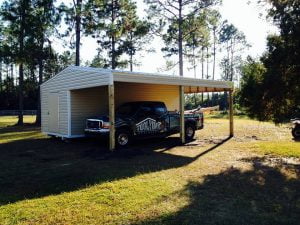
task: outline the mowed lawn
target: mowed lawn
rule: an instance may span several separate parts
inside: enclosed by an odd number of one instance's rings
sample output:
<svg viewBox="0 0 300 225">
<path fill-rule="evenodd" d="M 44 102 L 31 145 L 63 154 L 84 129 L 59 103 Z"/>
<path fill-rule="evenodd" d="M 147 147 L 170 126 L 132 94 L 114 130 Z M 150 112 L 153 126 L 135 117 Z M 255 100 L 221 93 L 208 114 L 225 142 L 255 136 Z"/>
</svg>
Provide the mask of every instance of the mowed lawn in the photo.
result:
<svg viewBox="0 0 300 225">
<path fill-rule="evenodd" d="M 300 143 L 292 140 L 288 126 L 276 126 L 270 123 L 261 123 L 254 120 L 235 118 L 235 137 L 228 140 L 228 120 L 224 119 L 210 118 L 205 120 L 205 128 L 196 134 L 196 140 L 183 146 L 179 145 L 178 136 L 137 142 L 126 150 L 110 153 L 106 149 L 107 143 L 93 140 L 75 140 L 68 143 L 48 137 L 40 133 L 39 128 L 29 125 L 23 127 L 11 126 L 17 122 L 16 117 L 0 117 L 0 224 L 134 224 L 138 225 L 155 224 L 226 224 L 230 225 L 245 224 L 300 224 Z M 35 120 L 31 117 L 26 117 L 25 122 L 29 123 Z"/>
</svg>

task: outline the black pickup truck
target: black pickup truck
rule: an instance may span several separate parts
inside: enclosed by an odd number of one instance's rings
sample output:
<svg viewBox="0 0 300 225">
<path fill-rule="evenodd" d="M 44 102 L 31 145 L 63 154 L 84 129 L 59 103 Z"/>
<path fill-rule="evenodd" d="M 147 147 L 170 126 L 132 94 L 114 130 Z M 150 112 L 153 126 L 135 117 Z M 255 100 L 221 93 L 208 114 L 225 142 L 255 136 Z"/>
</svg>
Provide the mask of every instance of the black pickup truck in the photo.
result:
<svg viewBox="0 0 300 225">
<path fill-rule="evenodd" d="M 154 102 L 144 101 L 142 102 L 129 102 L 122 105 L 116 109 L 115 125 L 116 133 L 115 135 L 116 139 L 116 144 L 120 147 L 127 146 L 133 138 L 139 138 L 162 137 L 171 135 L 180 132 L 180 116 L 178 112 L 169 112 L 163 102 Z M 109 117 L 106 115 L 86 119 L 86 125 L 85 132 L 86 136 L 97 136 L 99 135 L 104 136 L 109 134 Z M 195 130 L 203 128 L 203 113 L 192 113 L 190 114 L 185 114 L 185 136 L 187 141 L 192 140 L 195 134 Z"/>
</svg>

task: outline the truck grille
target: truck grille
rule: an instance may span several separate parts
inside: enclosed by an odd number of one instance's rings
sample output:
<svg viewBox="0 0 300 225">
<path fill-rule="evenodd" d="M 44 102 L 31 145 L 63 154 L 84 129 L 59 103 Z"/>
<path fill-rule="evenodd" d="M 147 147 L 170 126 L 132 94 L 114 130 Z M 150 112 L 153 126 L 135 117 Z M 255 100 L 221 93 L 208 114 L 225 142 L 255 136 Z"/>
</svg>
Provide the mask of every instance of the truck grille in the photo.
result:
<svg viewBox="0 0 300 225">
<path fill-rule="evenodd" d="M 102 121 L 92 120 L 88 120 L 86 125 L 88 129 L 100 129 L 102 126 Z"/>
</svg>

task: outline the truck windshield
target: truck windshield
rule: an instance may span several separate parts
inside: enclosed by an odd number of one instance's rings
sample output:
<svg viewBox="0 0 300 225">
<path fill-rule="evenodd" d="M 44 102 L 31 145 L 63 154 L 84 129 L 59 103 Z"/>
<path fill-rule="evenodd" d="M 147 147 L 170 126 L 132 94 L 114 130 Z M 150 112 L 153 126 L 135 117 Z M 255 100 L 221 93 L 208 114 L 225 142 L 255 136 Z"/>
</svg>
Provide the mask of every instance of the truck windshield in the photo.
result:
<svg viewBox="0 0 300 225">
<path fill-rule="evenodd" d="M 116 109 L 116 114 L 128 116 L 132 116 L 136 113 L 138 108 L 138 104 L 134 103 L 126 103 L 122 105 Z"/>
</svg>

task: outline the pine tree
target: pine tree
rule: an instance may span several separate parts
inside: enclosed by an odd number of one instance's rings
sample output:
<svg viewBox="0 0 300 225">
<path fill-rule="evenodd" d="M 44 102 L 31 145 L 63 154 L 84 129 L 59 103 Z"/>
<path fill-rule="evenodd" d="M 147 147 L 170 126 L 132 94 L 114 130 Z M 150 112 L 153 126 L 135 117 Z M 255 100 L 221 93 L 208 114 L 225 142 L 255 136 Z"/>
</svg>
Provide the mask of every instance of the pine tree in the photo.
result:
<svg viewBox="0 0 300 225">
<path fill-rule="evenodd" d="M 31 2 L 34 7 L 31 12 L 31 16 L 30 25 L 31 29 L 28 35 L 32 43 L 34 49 L 31 53 L 32 58 L 38 66 L 39 75 L 38 88 L 38 94 L 37 113 L 36 124 L 40 125 L 41 121 L 40 91 L 39 86 L 43 83 L 43 78 L 44 64 L 46 60 L 52 57 L 52 53 L 51 38 L 55 32 L 55 28 L 60 22 L 61 17 L 56 8 L 54 4 L 56 0 L 35 0 Z"/>
<path fill-rule="evenodd" d="M 172 49 L 172 53 L 178 54 L 179 74 L 181 76 L 183 76 L 183 45 L 184 39 L 183 28 L 185 20 L 191 15 L 198 14 L 201 10 L 209 7 L 213 5 L 218 3 L 218 1 L 209 0 L 205 1 L 180 0 L 144 0 L 149 6 L 148 12 L 150 17 L 155 21 L 152 23 L 157 25 L 157 31 L 163 31 L 163 26 L 168 25 L 168 32 L 176 30 L 176 34 L 174 38 L 177 44 L 177 49 Z"/>
<path fill-rule="evenodd" d="M 140 51 L 144 50 L 145 45 L 149 43 L 152 35 L 150 35 L 151 24 L 148 21 L 139 19 L 139 18 L 136 11 L 136 5 L 131 3 L 132 2 L 127 2 L 130 4 L 125 4 L 124 7 L 126 12 L 127 12 L 123 20 L 124 31 L 122 47 L 124 51 L 129 57 L 129 61 L 130 71 L 133 71 L 133 66 L 135 63 L 133 58 L 136 54 L 139 50 Z"/>
<path fill-rule="evenodd" d="M 71 36 L 70 46 L 72 49 L 75 48 L 75 65 L 78 66 L 80 65 L 80 53 L 81 39 L 81 35 L 85 32 L 85 28 L 86 26 L 85 22 L 87 18 L 90 14 L 89 12 L 91 9 L 88 0 L 84 1 L 85 0 L 73 0 L 71 4 L 67 5 L 63 3 L 60 5 L 59 10 L 64 16 L 64 20 L 68 28 L 67 27 L 66 33 L 62 37 Z M 72 40 L 75 35 L 75 41 Z"/>
<path fill-rule="evenodd" d="M 91 9 L 87 18 L 87 30 L 86 34 L 91 35 L 96 39 L 99 45 L 98 51 L 101 53 L 98 58 L 106 58 L 106 55 L 102 53 L 107 53 L 109 60 L 105 60 L 102 62 L 109 62 L 104 64 L 104 67 L 109 67 L 113 69 L 120 67 L 125 67 L 128 62 L 120 57 L 129 49 L 129 54 L 134 52 L 134 46 L 124 47 L 124 38 L 127 34 L 131 32 L 133 41 L 134 30 L 133 21 L 129 21 L 129 17 L 131 14 L 132 19 L 136 18 L 135 11 L 135 4 L 130 0 L 89 0 L 89 8 Z M 130 42 L 130 34 L 128 43 Z M 133 26 L 128 28 L 128 25 Z"/>
<path fill-rule="evenodd" d="M 225 21 L 222 26 L 220 33 L 220 42 L 225 46 L 225 50 L 227 55 L 222 61 L 221 63 L 223 68 L 224 73 L 223 78 L 225 80 L 233 81 L 235 78 L 235 71 L 237 63 L 240 61 L 240 57 L 241 51 L 250 46 L 247 42 L 244 33 L 240 31 L 232 24 L 230 24 L 226 21 Z"/>
<path fill-rule="evenodd" d="M 11 57 L 18 63 L 19 67 L 19 83 L 18 87 L 19 101 L 19 107 L 18 125 L 23 125 L 23 119 L 24 97 L 23 89 L 24 73 L 24 64 L 26 60 L 26 46 L 25 39 L 29 26 L 27 22 L 30 9 L 30 1 L 25 0 L 21 0 L 15 1 L 9 0 L 11 1 L 5 1 L 2 5 L 1 10 L 1 14 L 2 18 L 5 23 L 6 34 L 10 36 L 14 43 L 18 44 L 13 46 L 12 51 Z"/>
</svg>

